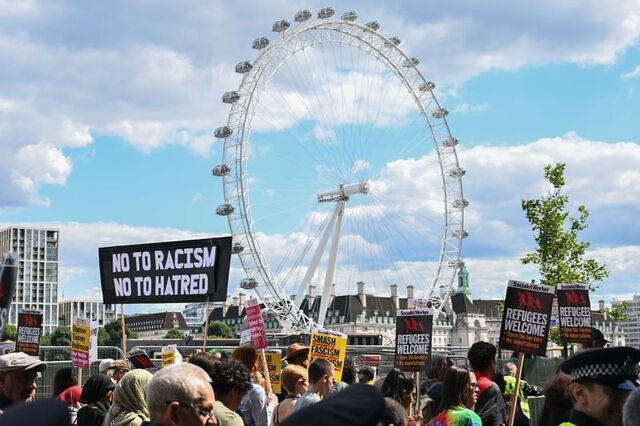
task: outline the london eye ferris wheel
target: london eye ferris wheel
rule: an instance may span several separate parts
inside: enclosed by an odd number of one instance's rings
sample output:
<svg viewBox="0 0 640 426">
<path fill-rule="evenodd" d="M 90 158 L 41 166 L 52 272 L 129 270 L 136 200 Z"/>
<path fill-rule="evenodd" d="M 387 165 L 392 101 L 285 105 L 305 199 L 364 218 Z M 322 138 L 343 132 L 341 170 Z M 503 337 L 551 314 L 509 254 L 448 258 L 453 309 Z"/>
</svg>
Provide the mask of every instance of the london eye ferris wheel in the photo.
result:
<svg viewBox="0 0 640 426">
<path fill-rule="evenodd" d="M 452 136 L 446 119 L 448 112 L 434 97 L 435 83 L 424 78 L 418 67 L 420 61 L 401 50 L 401 38 L 382 35 L 378 21 L 359 23 L 356 11 L 336 16 L 333 7 L 320 10 L 315 18 L 308 9 L 295 13 L 293 26 L 286 18 L 272 24 L 273 37 L 257 37 L 251 45 L 257 52 L 256 59 L 239 62 L 234 69 L 243 77 L 238 89 L 226 92 L 221 99 L 231 106 L 227 123 L 215 130 L 215 136 L 224 140 L 222 163 L 213 168 L 213 174 L 222 178 L 225 200 L 215 211 L 228 219 L 233 241 L 233 252 L 242 264 L 241 288 L 255 291 L 287 333 L 306 332 L 332 324 L 329 308 L 335 282 L 343 292 L 358 281 L 366 281 L 378 294 L 387 290 L 389 285 L 414 285 L 419 295 L 432 302 L 438 316 L 449 297 L 457 269 L 461 264 L 461 244 L 467 233 L 464 228 L 463 168 L 459 166 L 456 148 L 458 140 Z M 311 285 L 321 288 L 321 302 L 315 313 L 306 315 L 300 307 Z"/>
</svg>

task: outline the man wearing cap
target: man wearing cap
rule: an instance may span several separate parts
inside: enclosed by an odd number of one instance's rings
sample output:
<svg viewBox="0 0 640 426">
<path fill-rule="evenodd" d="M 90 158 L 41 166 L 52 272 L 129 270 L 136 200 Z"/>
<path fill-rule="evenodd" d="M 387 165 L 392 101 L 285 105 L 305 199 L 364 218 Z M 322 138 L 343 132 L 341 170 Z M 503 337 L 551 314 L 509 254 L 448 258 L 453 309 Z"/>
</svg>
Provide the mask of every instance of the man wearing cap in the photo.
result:
<svg viewBox="0 0 640 426">
<path fill-rule="evenodd" d="M 569 393 L 574 406 L 569 415 L 569 421 L 561 424 L 561 426 L 581 426 L 622 425 L 622 407 L 630 392 L 638 387 L 638 364 L 640 360 L 640 350 L 629 347 L 605 348 L 588 349 L 580 352 L 565 360 L 560 366 L 560 370 L 570 376 L 572 381 L 569 387 Z"/>
<path fill-rule="evenodd" d="M 592 341 L 585 343 L 581 343 L 581 350 L 593 348 L 602 348 L 611 342 L 605 338 L 602 332 L 596 328 L 592 326 Z"/>
<path fill-rule="evenodd" d="M 118 383 L 125 374 L 131 370 L 131 367 L 127 360 L 122 359 L 118 359 L 113 362 L 110 368 L 113 372 L 111 377 L 114 382 Z"/>
<path fill-rule="evenodd" d="M 0 356 L 0 414 L 11 406 L 25 401 L 29 401 L 33 399 L 37 387 L 35 380 L 39 373 L 43 372 L 46 368 L 45 363 L 21 352 L 15 352 Z"/>
</svg>

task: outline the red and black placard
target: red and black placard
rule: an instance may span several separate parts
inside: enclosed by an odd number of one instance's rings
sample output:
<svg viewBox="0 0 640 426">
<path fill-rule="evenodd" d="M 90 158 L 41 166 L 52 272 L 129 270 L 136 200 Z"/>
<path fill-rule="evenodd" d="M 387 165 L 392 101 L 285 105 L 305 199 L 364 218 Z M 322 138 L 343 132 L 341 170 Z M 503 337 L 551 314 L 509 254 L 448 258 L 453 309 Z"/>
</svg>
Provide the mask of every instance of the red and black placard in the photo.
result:
<svg viewBox="0 0 640 426">
<path fill-rule="evenodd" d="M 589 284 L 566 283 L 558 284 L 557 293 L 559 322 L 562 339 L 566 342 L 581 343 L 588 343 L 592 341 L 592 314 L 589 296 Z"/>
<path fill-rule="evenodd" d="M 38 356 L 39 352 L 40 338 L 42 334 L 42 328 L 43 316 L 41 311 L 24 310 L 18 313 L 18 321 L 16 337 L 16 351 L 24 353 L 33 356 Z"/>
<path fill-rule="evenodd" d="M 398 310 L 396 314 L 396 330 L 395 367 L 405 372 L 426 372 L 427 363 L 431 355 L 432 344 L 433 310 Z"/>
<path fill-rule="evenodd" d="M 500 348 L 535 355 L 544 356 L 546 352 L 551 314 L 555 290 L 552 286 L 510 280 L 507 287 L 499 344 Z"/>
</svg>

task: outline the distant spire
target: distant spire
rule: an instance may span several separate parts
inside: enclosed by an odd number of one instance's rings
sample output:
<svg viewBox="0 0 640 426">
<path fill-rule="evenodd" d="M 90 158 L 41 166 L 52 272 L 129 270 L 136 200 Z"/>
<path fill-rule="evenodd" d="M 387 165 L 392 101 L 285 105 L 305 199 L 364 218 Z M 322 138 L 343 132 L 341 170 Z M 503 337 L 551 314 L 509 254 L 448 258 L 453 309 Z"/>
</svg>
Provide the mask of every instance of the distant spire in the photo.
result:
<svg viewBox="0 0 640 426">
<path fill-rule="evenodd" d="M 469 274 L 467 270 L 465 265 L 462 265 L 458 271 L 458 286 L 455 294 L 464 294 L 472 303 L 472 292 L 469 283 Z"/>
</svg>

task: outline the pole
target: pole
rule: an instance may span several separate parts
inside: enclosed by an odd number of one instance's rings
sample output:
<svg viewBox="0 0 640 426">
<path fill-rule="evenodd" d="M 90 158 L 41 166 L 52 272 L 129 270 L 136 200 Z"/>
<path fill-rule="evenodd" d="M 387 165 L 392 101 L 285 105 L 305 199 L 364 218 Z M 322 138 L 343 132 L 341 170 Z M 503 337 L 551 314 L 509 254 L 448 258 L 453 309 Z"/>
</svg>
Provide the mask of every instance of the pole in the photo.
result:
<svg viewBox="0 0 640 426">
<path fill-rule="evenodd" d="M 122 350 L 125 355 L 125 359 L 126 357 L 127 350 L 126 347 L 126 333 L 125 320 L 124 305 L 123 303 L 119 306 L 121 306 L 121 324 L 122 344 Z"/>
<path fill-rule="evenodd" d="M 416 399 L 414 402 L 414 416 L 420 414 L 421 410 L 420 397 L 420 386 L 421 388 L 420 379 L 420 371 L 416 372 Z"/>
<path fill-rule="evenodd" d="M 81 386 L 83 386 L 82 378 L 83 368 L 79 367 L 78 368 L 78 375 L 77 373 L 78 379 L 78 384 Z"/>
<path fill-rule="evenodd" d="M 521 377 L 525 356 L 524 352 L 520 352 L 518 356 L 516 380 L 514 391 L 512 398 L 512 403 L 510 411 L 508 426 L 513 426 L 515 419 L 517 406 L 518 402 L 518 398 L 520 387 Z"/>
<path fill-rule="evenodd" d="M 203 346 L 203 352 L 206 352 L 207 343 L 208 339 L 208 332 L 209 318 L 210 312 L 209 314 L 210 295 L 207 299 L 205 306 L 205 321 L 204 325 Z"/>
<path fill-rule="evenodd" d="M 266 363 L 266 358 L 264 349 L 261 349 L 260 351 L 262 363 L 263 365 L 263 370 L 266 382 L 267 388 L 267 394 L 272 394 L 272 391 L 270 379 L 267 362 Z"/>
</svg>

